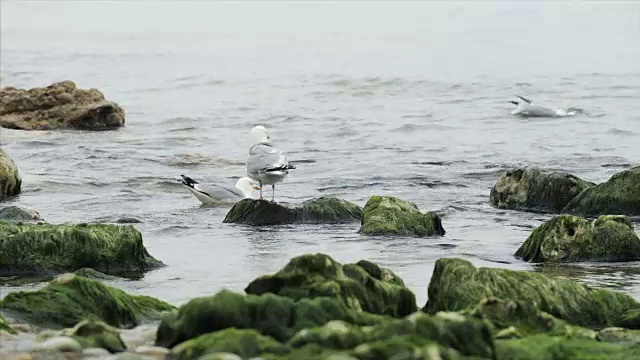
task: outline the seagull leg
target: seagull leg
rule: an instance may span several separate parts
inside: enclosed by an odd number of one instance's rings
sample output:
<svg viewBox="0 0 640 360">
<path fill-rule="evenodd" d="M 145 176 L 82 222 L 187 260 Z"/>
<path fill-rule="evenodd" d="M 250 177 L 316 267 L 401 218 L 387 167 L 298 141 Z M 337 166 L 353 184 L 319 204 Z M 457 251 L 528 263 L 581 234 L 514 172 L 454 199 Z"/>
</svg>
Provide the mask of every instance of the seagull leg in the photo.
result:
<svg viewBox="0 0 640 360">
<path fill-rule="evenodd" d="M 275 202 L 275 184 L 272 184 L 272 202 Z"/>
<path fill-rule="evenodd" d="M 262 190 L 262 183 L 263 182 L 259 181 L 260 190 L 259 191 L 259 199 L 261 200 L 263 199 Z"/>
</svg>

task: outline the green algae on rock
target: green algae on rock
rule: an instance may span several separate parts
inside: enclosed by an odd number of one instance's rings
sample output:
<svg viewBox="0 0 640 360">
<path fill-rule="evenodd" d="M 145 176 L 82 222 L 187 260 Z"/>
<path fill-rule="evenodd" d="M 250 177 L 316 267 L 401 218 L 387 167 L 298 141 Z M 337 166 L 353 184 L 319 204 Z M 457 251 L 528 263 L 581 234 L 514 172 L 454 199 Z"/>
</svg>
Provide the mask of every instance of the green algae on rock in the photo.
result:
<svg viewBox="0 0 640 360">
<path fill-rule="evenodd" d="M 19 174 L 18 167 L 8 154 L 6 153 L 4 149 L 0 148 L 0 201 L 19 194 L 21 190 L 21 178 Z"/>
<path fill-rule="evenodd" d="M 414 203 L 394 197 L 388 196 L 372 196 L 367 202 L 364 208 L 359 233 L 369 235 L 393 235 L 423 237 L 427 236 L 444 235 L 445 231 L 442 225 L 441 219 L 439 215 L 432 211 L 423 214 Z"/>
<path fill-rule="evenodd" d="M 90 268 L 82 268 L 78 270 L 73 272 L 74 274 L 87 278 L 106 281 L 121 280 L 122 278 L 120 277 L 109 275 L 102 273 Z"/>
<path fill-rule="evenodd" d="M 14 334 L 15 332 L 7 322 L 4 318 L 0 312 L 0 336 L 2 336 L 1 332 L 4 331 L 10 333 L 10 334 Z"/>
<path fill-rule="evenodd" d="M 585 216 L 594 216 L 610 214 L 634 216 L 640 216 L 640 165 L 613 175 L 608 181 L 587 189 L 574 198 L 571 202 L 566 205 L 561 212 Z"/>
<path fill-rule="evenodd" d="M 540 273 L 493 268 L 476 268 L 469 261 L 453 258 L 441 258 L 436 261 L 435 266 L 428 289 L 428 301 L 422 310 L 427 313 L 434 313 L 440 311 L 460 311 L 476 305 L 483 299 L 492 296 L 506 300 L 534 303 L 536 308 L 560 319 L 571 322 L 571 324 L 593 328 L 599 328 L 620 325 L 630 309 L 640 309 L 640 304 L 626 294 L 600 289 L 594 289 L 574 281 L 548 277 Z"/>
<path fill-rule="evenodd" d="M 617 327 L 612 327 L 608 328 L 601 329 L 597 334 L 596 339 L 603 342 L 618 343 L 636 344 L 640 344 L 640 330 L 633 330 Z"/>
<path fill-rule="evenodd" d="M 134 327 L 146 320 L 158 320 L 165 312 L 175 310 L 175 307 L 164 302 L 148 296 L 136 296 L 130 295 L 119 289 L 104 285 L 98 281 L 71 274 L 64 274 L 59 276 L 42 289 L 35 291 L 24 291 L 9 293 L 0 303 L 0 309 L 33 324 L 51 328 L 71 327 L 83 320 L 101 320 L 110 325 L 121 328 L 129 328 Z"/>
<path fill-rule="evenodd" d="M 593 222 L 573 215 L 557 215 L 535 229 L 516 252 L 515 256 L 521 258 L 525 261 L 537 263 L 542 262 L 602 261 L 609 262 L 634 261 L 640 259 L 640 240 L 636 234 L 630 221 L 626 216 L 602 216 Z"/>
<path fill-rule="evenodd" d="M 171 348 L 178 344 L 203 334 L 234 327 L 238 329 L 254 329 L 266 336 L 270 336 L 281 342 L 286 341 L 298 331 L 304 328 L 318 326 L 332 320 L 342 320 L 349 323 L 360 325 L 369 325 L 381 321 L 382 316 L 355 311 L 346 307 L 343 303 L 335 299 L 323 297 L 312 299 L 303 299 L 296 301 L 292 299 L 271 294 L 265 294 L 261 296 L 251 295 L 244 295 L 224 290 L 222 290 L 213 296 L 193 299 L 179 308 L 178 312 L 163 319 L 158 329 L 155 345 Z"/>
<path fill-rule="evenodd" d="M 83 320 L 72 328 L 68 328 L 58 331 L 48 330 L 38 335 L 38 340 L 42 342 L 46 341 L 52 338 L 61 337 L 66 337 L 73 338 L 83 349 L 92 348 L 99 348 L 104 349 L 112 353 L 117 353 L 126 351 L 126 346 L 122 340 L 117 329 L 108 325 L 102 321 L 96 320 Z"/>
<path fill-rule="evenodd" d="M 0 276 L 36 277 L 73 271 L 83 268 L 91 268 L 106 274 L 128 277 L 141 277 L 143 273 L 163 266 L 162 262 L 152 257 L 144 246 L 141 233 L 132 226 L 122 226 L 107 224 L 88 224 L 66 225 L 10 223 L 0 222 Z"/>
<path fill-rule="evenodd" d="M 359 222 L 362 216 L 362 209 L 357 205 L 344 200 L 333 197 L 323 197 L 315 199 L 307 200 L 300 205 L 294 206 L 288 206 L 265 200 L 244 199 L 237 202 L 228 212 L 223 222 L 253 225 L 270 225 L 291 224 L 308 223 L 312 224 L 321 223 L 333 224 L 338 223 Z"/>
<path fill-rule="evenodd" d="M 405 287 L 401 279 L 391 271 L 380 267 L 373 263 L 364 260 L 354 264 L 341 264 L 325 254 L 308 254 L 292 258 L 287 265 L 275 274 L 262 276 L 251 282 L 245 289 L 245 293 L 258 295 L 270 293 L 291 298 L 295 300 L 318 297 L 330 297 L 339 299 L 348 307 L 355 310 L 396 317 L 402 317 L 417 311 L 415 296 L 412 291 Z"/>
<path fill-rule="evenodd" d="M 605 360 L 636 360 L 640 359 L 640 345 L 615 344 L 587 339 L 544 335 L 534 335 L 520 339 L 500 340 L 496 340 L 496 359 L 503 360 L 527 360 L 572 359 Z"/>
<path fill-rule="evenodd" d="M 530 166 L 522 168 L 510 169 L 502 174 L 490 192 L 490 202 L 492 206 L 503 209 L 558 213 L 574 198 L 582 191 L 596 185 L 569 174 Z"/>
</svg>

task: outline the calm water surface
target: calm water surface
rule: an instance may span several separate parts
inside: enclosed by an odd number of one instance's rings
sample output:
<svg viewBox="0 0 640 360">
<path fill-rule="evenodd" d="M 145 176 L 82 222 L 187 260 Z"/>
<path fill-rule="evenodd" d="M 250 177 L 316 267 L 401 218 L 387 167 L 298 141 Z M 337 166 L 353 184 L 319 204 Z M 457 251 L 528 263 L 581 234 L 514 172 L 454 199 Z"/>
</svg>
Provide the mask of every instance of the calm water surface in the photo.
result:
<svg viewBox="0 0 640 360">
<path fill-rule="evenodd" d="M 1 2 L 1 86 L 34 87 L 69 79 L 82 88 L 97 88 L 127 111 L 127 127 L 114 132 L 26 132 L 1 129 L 0 141 L 21 168 L 24 192 L 10 204 L 36 209 L 51 223 L 78 222 L 133 216 L 144 221 L 137 225 L 151 254 L 169 265 L 139 280 L 114 283 L 130 292 L 154 296 L 178 305 L 194 297 L 212 294 L 224 287 L 240 291 L 257 275 L 278 271 L 292 256 L 325 251 L 342 263 L 367 258 L 399 273 L 423 305 L 435 260 L 441 257 L 463 257 L 477 265 L 560 273 L 599 286 L 620 289 L 640 298 L 640 263 L 608 264 L 577 264 L 541 269 L 512 257 L 531 230 L 549 216 L 492 209 L 488 204 L 489 191 L 500 173 L 513 166 L 535 165 L 568 171 L 591 181 L 600 182 L 640 161 L 640 5 L 634 2 L 381 2 L 321 3 L 267 2 L 220 3 L 190 2 Z M 296 203 L 318 196 L 334 195 L 363 205 L 372 194 L 393 195 L 413 201 L 423 210 L 444 210 L 446 237 L 425 239 L 358 236 L 358 224 L 335 226 L 291 226 L 256 228 L 221 223 L 228 208 L 205 208 L 173 179 L 183 173 L 205 181 L 233 184 L 243 172 L 250 128 L 258 123 L 271 128 L 271 138 L 299 165 L 275 191 L 278 201 Z M 571 119 L 516 119 L 509 114 L 515 93 L 552 107 L 582 107 L 587 113 Z M 4 287 L 0 296 L 17 289 Z"/>
</svg>

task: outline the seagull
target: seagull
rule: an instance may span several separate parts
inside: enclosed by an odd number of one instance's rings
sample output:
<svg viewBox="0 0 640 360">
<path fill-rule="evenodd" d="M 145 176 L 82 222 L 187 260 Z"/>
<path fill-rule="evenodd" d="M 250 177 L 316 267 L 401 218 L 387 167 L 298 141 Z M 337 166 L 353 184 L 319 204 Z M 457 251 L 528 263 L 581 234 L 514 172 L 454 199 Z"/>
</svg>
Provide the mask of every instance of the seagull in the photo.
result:
<svg viewBox="0 0 640 360">
<path fill-rule="evenodd" d="M 247 176 L 259 182 L 260 191 L 260 199 L 263 199 L 262 194 L 262 189 L 263 185 L 271 185 L 272 189 L 272 201 L 275 201 L 275 183 L 283 181 L 288 174 L 290 169 L 295 169 L 296 167 L 289 164 L 284 153 L 274 147 L 270 141 L 267 129 L 259 125 L 251 128 L 250 137 L 253 145 L 249 148 L 249 154 L 246 166 Z"/>
<path fill-rule="evenodd" d="M 578 113 L 580 109 L 570 108 L 568 110 L 558 109 L 555 110 L 538 105 L 534 105 L 531 100 L 518 95 L 515 95 L 522 100 L 521 102 L 517 101 L 508 101 L 518 107 L 510 114 L 526 117 L 559 117 L 572 116 Z"/>
<path fill-rule="evenodd" d="M 260 190 L 253 180 L 247 177 L 240 178 L 236 183 L 235 188 L 214 184 L 204 185 L 188 176 L 181 175 L 181 179 L 177 179 L 181 184 L 188 188 L 191 192 L 202 204 L 207 205 L 215 204 L 229 201 L 233 202 L 245 198 L 254 198 L 253 194 L 253 190 Z"/>
</svg>

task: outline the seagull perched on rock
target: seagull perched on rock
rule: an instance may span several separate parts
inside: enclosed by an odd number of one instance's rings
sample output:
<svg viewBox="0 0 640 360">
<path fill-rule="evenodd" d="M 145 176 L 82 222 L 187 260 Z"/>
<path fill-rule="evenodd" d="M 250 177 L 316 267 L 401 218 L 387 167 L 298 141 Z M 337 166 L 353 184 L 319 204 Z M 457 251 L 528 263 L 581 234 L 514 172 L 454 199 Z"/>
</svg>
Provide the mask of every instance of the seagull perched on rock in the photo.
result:
<svg viewBox="0 0 640 360">
<path fill-rule="evenodd" d="M 247 176 L 259 182 L 260 189 L 265 185 L 271 185 L 272 189 L 272 201 L 275 201 L 275 184 L 283 181 L 288 174 L 290 169 L 295 169 L 296 167 L 289 164 L 284 153 L 273 146 L 270 140 L 267 129 L 263 126 L 258 125 L 252 128 L 250 134 L 252 145 L 249 150 L 249 154 L 246 166 Z M 260 199 L 262 199 L 262 189 L 260 191 Z"/>
</svg>

